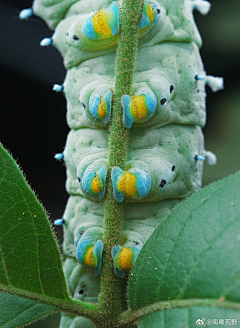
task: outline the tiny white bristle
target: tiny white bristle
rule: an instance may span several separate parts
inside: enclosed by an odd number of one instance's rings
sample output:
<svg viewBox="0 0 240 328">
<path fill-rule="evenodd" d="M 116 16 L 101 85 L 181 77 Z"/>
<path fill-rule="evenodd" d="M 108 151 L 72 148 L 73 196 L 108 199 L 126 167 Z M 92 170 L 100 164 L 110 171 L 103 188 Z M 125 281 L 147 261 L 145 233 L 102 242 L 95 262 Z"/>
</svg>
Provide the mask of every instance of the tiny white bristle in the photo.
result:
<svg viewBox="0 0 240 328">
<path fill-rule="evenodd" d="M 208 1 L 200 0 L 197 0 L 193 1 L 193 8 L 198 10 L 202 15 L 206 15 L 210 11 L 211 5 Z"/>
<path fill-rule="evenodd" d="M 210 151 L 206 151 L 205 155 L 208 163 L 210 165 L 216 165 L 217 163 L 217 158 L 215 154 Z"/>
<path fill-rule="evenodd" d="M 219 77 L 207 76 L 207 83 L 214 93 L 215 92 L 216 92 L 220 90 L 224 89 L 224 79 L 221 77 Z"/>
</svg>

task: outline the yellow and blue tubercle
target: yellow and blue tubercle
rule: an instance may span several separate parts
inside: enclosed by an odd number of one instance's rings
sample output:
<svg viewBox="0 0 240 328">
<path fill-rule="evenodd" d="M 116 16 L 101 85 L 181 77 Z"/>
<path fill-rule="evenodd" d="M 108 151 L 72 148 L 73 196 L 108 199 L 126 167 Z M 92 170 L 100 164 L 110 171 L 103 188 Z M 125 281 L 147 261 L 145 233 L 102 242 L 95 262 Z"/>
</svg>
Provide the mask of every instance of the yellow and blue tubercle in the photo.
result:
<svg viewBox="0 0 240 328">
<path fill-rule="evenodd" d="M 89 266 L 93 268 L 94 268 L 94 272 L 96 276 L 100 275 L 102 261 L 103 241 L 99 238 L 102 238 L 103 233 L 103 229 L 99 228 L 92 228 L 85 231 L 80 237 L 76 243 L 76 255 L 81 264 Z"/>
<path fill-rule="evenodd" d="M 140 169 L 131 169 L 128 171 L 124 171 L 118 167 L 114 166 L 111 173 L 111 177 L 113 185 L 113 195 L 117 202 L 122 202 L 125 196 L 135 199 L 141 199 L 147 196 L 150 190 L 151 186 L 151 179 L 149 174 L 144 171 Z"/>
<path fill-rule="evenodd" d="M 157 14 L 157 13 L 153 7 L 145 1 L 144 2 L 142 13 L 142 16 L 139 23 L 140 28 L 142 29 L 148 26 L 153 23 L 156 18 Z"/>
<path fill-rule="evenodd" d="M 106 93 L 103 97 L 98 94 L 94 94 L 90 97 L 89 104 L 89 110 L 93 116 L 99 119 L 103 119 L 106 124 L 109 123 L 111 115 L 112 97 L 112 93 L 111 89 L 108 89 Z"/>
<path fill-rule="evenodd" d="M 140 252 L 142 245 L 138 245 L 130 247 L 126 247 L 117 245 L 113 246 L 113 247 L 111 252 L 114 266 L 114 268 L 116 275 L 120 278 L 124 278 L 125 276 L 125 270 L 130 270 Z"/>
<path fill-rule="evenodd" d="M 106 181 L 107 167 L 106 165 L 102 165 L 102 167 L 97 171 L 92 168 L 88 169 L 86 169 L 81 180 L 82 186 L 84 190 L 91 194 L 98 195 L 99 195 L 99 199 L 102 200 L 104 197 L 105 193 Z"/>
<path fill-rule="evenodd" d="M 131 128 L 133 122 L 134 123 L 142 123 L 147 121 L 150 120 L 154 113 L 156 109 L 157 105 L 157 100 L 155 94 L 151 91 L 149 89 L 149 91 L 140 95 L 136 95 L 131 97 L 128 95 L 123 95 L 121 99 L 121 103 L 123 108 L 123 122 L 126 128 Z"/>
<path fill-rule="evenodd" d="M 118 3 L 115 1 L 113 1 L 109 8 L 100 10 L 93 14 L 92 14 L 86 18 L 83 24 L 83 32 L 88 39 L 93 40 L 101 40 L 108 39 L 119 34 L 119 23 L 120 11 Z M 139 24 L 140 29 L 148 28 L 152 24 L 156 23 L 157 17 L 160 12 L 160 10 L 153 7 L 145 1 L 144 2 L 141 18 Z"/>
<path fill-rule="evenodd" d="M 107 39 L 113 36 L 116 36 L 119 32 L 119 7 L 117 2 L 113 1 L 110 6 L 107 10 L 100 10 L 93 15 L 87 17 L 83 24 L 83 31 L 86 37 L 92 40 L 100 40 Z"/>
</svg>

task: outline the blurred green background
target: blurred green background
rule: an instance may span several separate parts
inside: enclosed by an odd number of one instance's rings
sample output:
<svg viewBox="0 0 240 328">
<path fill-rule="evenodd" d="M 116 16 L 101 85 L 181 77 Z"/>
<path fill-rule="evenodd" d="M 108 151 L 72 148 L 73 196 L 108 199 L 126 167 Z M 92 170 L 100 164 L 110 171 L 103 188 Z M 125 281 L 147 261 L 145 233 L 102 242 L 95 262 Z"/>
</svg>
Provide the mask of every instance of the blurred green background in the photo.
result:
<svg viewBox="0 0 240 328">
<path fill-rule="evenodd" d="M 0 125 L 0 139 L 4 146 L 9 149 L 24 171 L 28 180 L 50 214 L 52 220 L 61 217 L 68 197 L 65 191 L 65 169 L 63 165 L 53 160 L 54 154 L 63 150 L 68 130 L 65 119 L 66 107 L 64 97 L 51 91 L 53 83 L 63 84 L 65 73 L 60 54 L 52 47 L 40 49 L 39 42 L 43 37 L 49 37 L 53 34 L 40 19 L 33 17 L 26 22 L 18 20 L 18 14 L 21 9 L 31 7 L 31 0 L 0 0 L 2 34 L 0 36 L 1 47 L 0 54 L 0 66 L 2 82 L 1 91 L 2 108 Z M 225 90 L 214 94 L 207 86 L 207 124 L 204 129 L 206 149 L 212 151 L 217 155 L 218 161 L 217 165 L 212 167 L 205 163 L 203 185 L 222 178 L 234 173 L 240 169 L 240 131 L 239 127 L 240 119 L 240 0 L 213 0 L 211 12 L 205 17 L 195 11 L 195 19 L 203 39 L 201 54 L 207 73 L 214 76 L 223 76 L 225 81 Z M 59 320 L 58 314 L 30 326 L 58 328 Z M 62 232 L 61 228 L 56 227 L 56 234 L 61 244 L 62 238 Z"/>
</svg>

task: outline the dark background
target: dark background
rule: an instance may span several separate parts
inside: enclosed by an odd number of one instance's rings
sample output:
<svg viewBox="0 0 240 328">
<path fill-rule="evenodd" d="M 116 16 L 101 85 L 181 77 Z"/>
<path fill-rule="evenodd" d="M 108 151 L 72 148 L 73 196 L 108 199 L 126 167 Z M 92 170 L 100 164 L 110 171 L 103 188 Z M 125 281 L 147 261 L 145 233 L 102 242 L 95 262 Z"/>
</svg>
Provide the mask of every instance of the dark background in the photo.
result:
<svg viewBox="0 0 240 328">
<path fill-rule="evenodd" d="M 27 21 L 20 21 L 18 17 L 19 11 L 25 8 L 31 7 L 32 1 L 26 0 L 0 0 L 1 21 L 0 46 L 1 101 L 0 140 L 12 154 L 25 173 L 28 181 L 39 197 L 53 220 L 61 217 L 68 197 L 65 191 L 65 167 L 53 159 L 55 153 L 62 152 L 68 131 L 65 118 L 66 112 L 65 100 L 62 94 L 57 94 L 51 90 L 54 83 L 63 84 L 65 73 L 61 56 L 54 47 L 41 48 L 38 43 L 45 37 L 51 37 L 52 33 L 42 21 L 36 17 L 32 17 Z M 204 130 L 207 150 L 213 151 L 218 156 L 218 165 L 211 167 L 205 162 L 203 185 L 220 179 L 238 171 L 240 167 L 240 75 L 240 0 L 212 0 L 212 9 L 206 17 L 195 11 L 195 18 L 203 40 L 201 54 L 207 73 L 211 75 L 224 77 L 225 85 L 225 90 L 214 94 L 207 86 L 207 124 Z M 32 327 L 58 327 L 59 315 L 54 315 L 43 321 L 33 324 Z M 55 229 L 61 243 L 62 237 L 61 227 Z"/>
</svg>

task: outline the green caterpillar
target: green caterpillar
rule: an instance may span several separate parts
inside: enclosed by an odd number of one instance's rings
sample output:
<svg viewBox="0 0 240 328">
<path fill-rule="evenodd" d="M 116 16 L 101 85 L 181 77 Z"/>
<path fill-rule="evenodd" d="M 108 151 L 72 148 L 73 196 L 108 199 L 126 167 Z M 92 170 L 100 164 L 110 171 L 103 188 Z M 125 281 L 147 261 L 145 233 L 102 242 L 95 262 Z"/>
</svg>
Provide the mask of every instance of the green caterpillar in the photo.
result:
<svg viewBox="0 0 240 328">
<path fill-rule="evenodd" d="M 126 202 L 123 226 L 123 234 L 121 244 L 113 246 L 112 253 L 115 272 L 122 279 L 135 261 L 143 245 L 155 229 L 181 200 L 201 188 L 203 161 L 205 157 L 211 165 L 216 163 L 215 155 L 205 150 L 201 128 L 205 125 L 205 83 L 209 84 L 213 91 L 223 88 L 222 79 L 205 75 L 198 49 L 201 45 L 201 39 L 193 18 L 192 12 L 195 7 L 205 15 L 211 7 L 207 1 L 199 0 L 192 1 L 187 0 L 148 0 L 143 2 L 142 16 L 139 23 L 139 44 L 136 61 L 132 94 L 122 96 L 121 102 L 123 109 L 123 125 L 131 130 L 126 168 L 113 167 L 111 175 L 116 202 Z M 50 28 L 55 30 L 52 38 L 42 40 L 41 46 L 53 44 L 61 52 L 68 72 L 63 86 L 56 86 L 55 91 L 63 90 L 67 100 L 67 121 L 71 130 L 68 136 L 64 153 L 55 155 L 57 159 L 64 159 L 67 171 L 66 189 L 70 196 L 62 220 L 58 220 L 55 224 L 64 224 L 64 234 L 63 251 L 66 258 L 64 266 L 70 290 L 74 298 L 92 302 L 97 302 L 103 242 L 104 201 L 108 160 L 108 125 L 111 119 L 112 100 L 114 96 L 115 54 L 120 31 L 121 3 L 109 0 L 91 1 L 91 5 L 84 0 L 35 0 L 32 9 L 22 11 L 19 18 L 26 19 L 33 13 L 44 19 Z M 60 327 L 93 327 L 91 321 L 80 317 L 73 317 L 63 314 Z"/>
</svg>

